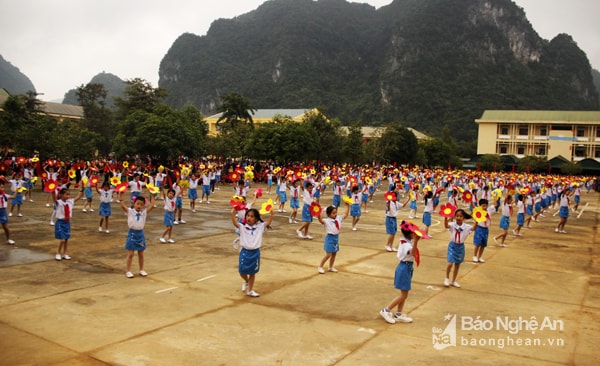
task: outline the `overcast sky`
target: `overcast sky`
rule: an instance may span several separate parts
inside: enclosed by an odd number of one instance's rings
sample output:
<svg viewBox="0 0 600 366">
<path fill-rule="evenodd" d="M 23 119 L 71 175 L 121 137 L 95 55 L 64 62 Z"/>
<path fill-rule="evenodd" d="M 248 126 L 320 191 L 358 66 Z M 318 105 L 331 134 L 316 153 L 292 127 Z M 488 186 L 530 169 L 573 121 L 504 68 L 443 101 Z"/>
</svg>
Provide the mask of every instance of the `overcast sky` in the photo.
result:
<svg viewBox="0 0 600 366">
<path fill-rule="evenodd" d="M 103 71 L 114 74 L 124 80 L 139 77 L 149 81 L 153 86 L 158 87 L 158 71 L 160 62 L 178 36 L 185 32 L 205 35 L 213 21 L 220 18 L 232 18 L 255 9 L 265 0 L 63 0 L 0 0 L 0 55 L 30 78 L 43 101 L 61 100 L 68 90 L 89 82 L 93 76 Z M 589 58 L 593 68 L 600 69 L 600 23 L 597 18 L 600 13 L 600 0 L 515 0 L 525 11 L 528 19 L 541 37 L 550 40 L 560 33 L 570 34 Z M 393 0 L 354 0 L 359 3 L 368 3 L 378 8 L 389 4 Z"/>
</svg>

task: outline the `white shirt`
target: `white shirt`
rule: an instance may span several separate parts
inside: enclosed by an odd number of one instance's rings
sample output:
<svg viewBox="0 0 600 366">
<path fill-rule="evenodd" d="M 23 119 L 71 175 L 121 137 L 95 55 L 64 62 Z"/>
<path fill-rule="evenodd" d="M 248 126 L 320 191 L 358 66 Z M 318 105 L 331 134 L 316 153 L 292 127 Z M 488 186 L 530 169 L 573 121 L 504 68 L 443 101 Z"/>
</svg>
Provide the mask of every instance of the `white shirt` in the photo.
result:
<svg viewBox="0 0 600 366">
<path fill-rule="evenodd" d="M 342 215 L 337 215 L 335 219 L 333 218 L 327 217 L 323 219 L 323 224 L 325 228 L 326 234 L 339 235 L 342 222 L 343 222 L 344 216 Z M 337 226 L 336 224 L 337 221 Z"/>
<path fill-rule="evenodd" d="M 265 230 L 266 226 L 264 222 L 259 222 L 252 226 L 245 224 L 239 224 L 240 238 L 240 244 L 244 249 L 251 250 L 259 249 L 262 245 L 262 237 Z"/>
<path fill-rule="evenodd" d="M 135 230 L 143 230 L 145 225 L 147 214 L 146 208 L 138 212 L 133 208 L 128 208 L 127 219 L 129 228 Z"/>
<path fill-rule="evenodd" d="M 414 262 L 414 257 L 412 254 L 413 244 L 410 240 L 405 238 L 401 238 L 399 244 L 397 254 L 397 258 L 401 261 L 405 261 Z"/>
</svg>

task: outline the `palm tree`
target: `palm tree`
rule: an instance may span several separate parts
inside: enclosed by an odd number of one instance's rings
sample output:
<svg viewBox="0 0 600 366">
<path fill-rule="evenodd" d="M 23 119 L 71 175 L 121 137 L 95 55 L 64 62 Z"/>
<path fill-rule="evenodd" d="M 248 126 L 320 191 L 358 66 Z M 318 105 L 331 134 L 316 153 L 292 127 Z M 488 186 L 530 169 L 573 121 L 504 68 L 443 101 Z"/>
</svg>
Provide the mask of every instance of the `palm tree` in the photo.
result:
<svg viewBox="0 0 600 366">
<path fill-rule="evenodd" d="M 256 110 L 251 106 L 251 102 L 238 93 L 233 92 L 225 96 L 221 96 L 222 103 L 220 107 L 217 108 L 217 111 L 222 113 L 221 117 L 217 120 L 217 128 L 220 129 L 234 130 L 237 125 L 241 122 L 248 123 L 253 129 L 253 122 L 252 115 Z"/>
</svg>

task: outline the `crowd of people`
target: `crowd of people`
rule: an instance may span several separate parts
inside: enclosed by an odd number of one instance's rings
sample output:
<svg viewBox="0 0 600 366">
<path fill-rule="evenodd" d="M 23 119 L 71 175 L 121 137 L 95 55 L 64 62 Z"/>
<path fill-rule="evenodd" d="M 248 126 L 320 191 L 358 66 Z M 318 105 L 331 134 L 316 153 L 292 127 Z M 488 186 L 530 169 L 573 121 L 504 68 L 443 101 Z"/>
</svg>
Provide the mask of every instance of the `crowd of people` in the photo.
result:
<svg viewBox="0 0 600 366">
<path fill-rule="evenodd" d="M 593 189 L 595 183 L 592 177 L 548 175 L 392 166 L 360 165 L 293 164 L 280 166 L 267 162 L 204 159 L 196 160 L 181 159 L 167 164 L 156 163 L 151 160 L 99 160 L 87 162 L 40 161 L 37 157 L 5 159 L 0 166 L 0 219 L 8 245 L 14 245 L 8 225 L 8 216 L 24 216 L 23 201 L 32 201 L 32 189 L 42 189 L 47 193 L 46 206 L 53 208 L 49 223 L 54 226 L 55 238 L 60 241 L 55 257 L 57 261 L 70 260 L 67 243 L 71 236 L 70 220 L 77 201 L 84 199 L 83 212 L 94 212 L 94 197 L 98 197 L 99 232 L 110 234 L 109 220 L 112 215 L 111 202 L 118 203 L 127 216 L 128 230 L 125 245 L 127 252 L 126 277 L 135 277 L 131 269 L 133 258 L 137 251 L 140 277 L 149 275 L 144 268 L 144 252 L 147 246 L 144 230 L 148 214 L 162 201 L 164 230 L 158 241 L 165 244 L 174 243 L 173 226 L 187 223 L 182 218 L 184 198 L 188 200 L 190 212 L 196 212 L 200 204 L 210 204 L 211 195 L 225 182 L 231 191 L 231 219 L 237 236 L 233 246 L 240 247 L 238 271 L 243 280 L 242 290 L 250 297 L 260 296 L 254 288 L 256 274 L 260 271 L 260 251 L 263 235 L 271 225 L 275 212 L 286 215 L 288 224 L 295 225 L 295 233 L 300 239 L 313 240 L 310 230 L 314 217 L 323 226 L 325 234 L 323 247 L 325 254 L 317 267 L 317 273 L 338 272 L 335 264 L 342 224 L 350 215 L 352 231 L 360 230 L 359 222 L 362 215 L 366 213 L 377 191 L 385 198 L 385 220 L 381 225 L 388 238 L 381 250 L 396 253 L 398 260 L 393 286 L 401 292 L 379 314 L 389 323 L 413 321 L 402 309 L 411 287 L 414 263 L 419 264 L 418 240 L 431 238 L 429 231 L 433 216 L 438 210 L 449 233 L 446 274 L 443 285 L 447 287 L 460 287 L 457 279 L 461 263 L 465 261 L 465 241 L 473 233 L 473 263 L 484 263 L 483 253 L 488 244 L 493 215 L 497 215 L 500 232 L 491 238 L 498 247 L 507 247 L 507 236 L 524 237 L 524 231 L 548 215 L 557 214 L 560 219 L 554 231 L 564 235 L 570 212 L 577 212 L 582 193 Z M 275 200 L 269 208 L 259 210 L 253 207 L 263 190 L 250 190 L 257 181 L 270 195 L 274 186 Z M 408 206 L 408 216 L 398 224 L 398 218 L 401 209 Z M 331 193 L 331 201 L 321 202 L 326 190 Z M 510 224 L 516 209 L 516 226 Z M 402 236 L 396 243 L 398 227 Z M 70 196 L 72 189 L 77 192 L 74 198 Z"/>
</svg>

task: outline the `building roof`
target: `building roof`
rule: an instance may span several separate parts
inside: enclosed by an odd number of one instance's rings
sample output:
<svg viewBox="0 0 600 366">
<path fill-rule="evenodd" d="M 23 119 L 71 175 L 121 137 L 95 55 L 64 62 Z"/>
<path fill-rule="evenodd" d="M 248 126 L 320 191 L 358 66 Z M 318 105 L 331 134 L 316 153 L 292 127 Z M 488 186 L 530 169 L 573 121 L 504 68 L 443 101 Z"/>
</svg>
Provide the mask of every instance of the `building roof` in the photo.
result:
<svg viewBox="0 0 600 366">
<path fill-rule="evenodd" d="M 600 124 L 600 111 L 553 111 L 541 110 L 537 111 L 527 110 L 485 110 L 481 118 L 475 120 L 476 123 L 485 123 L 489 122 L 496 123 L 500 122 L 515 123 L 528 123 L 533 124 L 538 123 L 542 124 L 551 123 L 586 124 Z"/>
<path fill-rule="evenodd" d="M 316 110 L 312 108 L 306 108 L 304 109 L 257 109 L 253 114 L 251 113 L 253 120 L 271 120 L 278 116 L 290 117 L 292 120 L 301 119 L 306 113 Z M 219 119 L 223 113 L 219 113 L 214 115 L 207 117 L 207 119 Z"/>
<path fill-rule="evenodd" d="M 40 106 L 40 110 L 49 115 L 54 117 L 65 118 L 78 119 L 82 119 L 84 115 L 83 107 L 75 105 L 65 104 L 50 102 L 43 102 Z M 0 87 L 0 106 L 7 100 L 10 94 L 4 89 Z"/>
<path fill-rule="evenodd" d="M 369 138 L 373 138 L 380 137 L 383 130 L 385 130 L 385 127 L 361 126 L 361 132 L 364 137 Z M 413 133 L 418 140 L 429 139 L 430 137 L 426 135 L 421 132 L 409 127 L 406 128 Z M 346 133 L 349 131 L 349 127 L 343 126 L 342 128 Z"/>
</svg>

